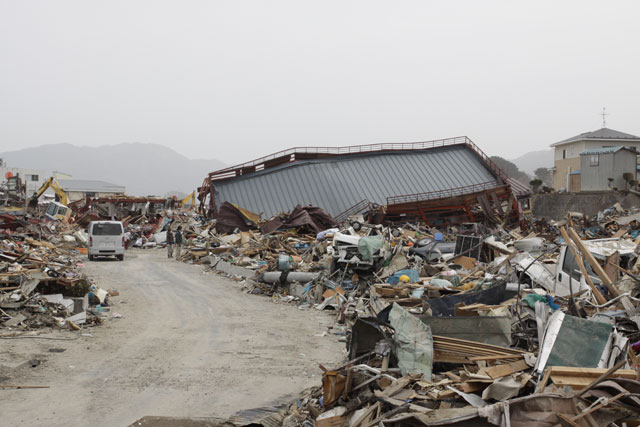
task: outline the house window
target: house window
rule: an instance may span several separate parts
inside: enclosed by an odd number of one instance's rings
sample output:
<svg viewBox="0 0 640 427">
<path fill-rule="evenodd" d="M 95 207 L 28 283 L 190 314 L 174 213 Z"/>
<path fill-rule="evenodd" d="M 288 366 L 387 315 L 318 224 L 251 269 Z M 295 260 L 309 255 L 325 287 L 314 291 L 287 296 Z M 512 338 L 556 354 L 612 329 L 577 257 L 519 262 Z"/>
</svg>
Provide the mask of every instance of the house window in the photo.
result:
<svg viewBox="0 0 640 427">
<path fill-rule="evenodd" d="M 562 159 L 566 159 L 567 151 L 568 150 L 564 149 L 562 151 Z"/>
<path fill-rule="evenodd" d="M 37 175 L 31 175 L 31 181 L 37 181 L 39 180 L 39 176 Z"/>
<path fill-rule="evenodd" d="M 599 164 L 599 155 L 591 155 L 589 161 L 590 166 L 598 166 Z"/>
</svg>

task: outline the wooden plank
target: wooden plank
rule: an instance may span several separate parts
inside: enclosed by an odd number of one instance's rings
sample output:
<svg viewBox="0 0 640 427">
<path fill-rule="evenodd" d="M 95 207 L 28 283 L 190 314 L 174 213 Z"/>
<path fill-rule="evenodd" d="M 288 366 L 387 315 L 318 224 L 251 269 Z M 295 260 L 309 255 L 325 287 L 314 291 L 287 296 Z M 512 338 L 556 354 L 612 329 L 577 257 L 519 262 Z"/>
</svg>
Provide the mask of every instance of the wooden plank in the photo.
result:
<svg viewBox="0 0 640 427">
<path fill-rule="evenodd" d="M 599 383 L 607 378 L 617 371 L 626 364 L 626 359 L 622 359 L 624 360 L 619 361 L 615 366 L 611 368 L 594 380 L 586 387 L 575 394 L 578 398 L 594 387 Z"/>
<path fill-rule="evenodd" d="M 506 354 L 502 355 L 491 355 L 479 356 L 469 357 L 468 359 L 473 362 L 478 361 L 500 360 L 507 359 L 523 358 L 525 356 L 522 354 Z"/>
<path fill-rule="evenodd" d="M 627 234 L 627 230 L 625 229 L 620 229 L 611 237 L 614 238 L 620 238 L 626 234 Z"/>
<path fill-rule="evenodd" d="M 613 284 L 608 276 L 600 264 L 586 247 L 577 233 L 571 226 L 568 230 L 568 234 L 588 262 L 591 266 L 593 270 L 598 276 L 609 291 L 614 298 L 620 295 L 617 289 Z"/>
<path fill-rule="evenodd" d="M 444 375 L 448 377 L 450 379 L 455 382 L 459 382 L 461 381 L 461 377 L 458 375 L 450 371 L 446 371 L 448 372 L 444 372 Z"/>
<path fill-rule="evenodd" d="M 489 375 L 493 379 L 504 377 L 504 376 L 513 374 L 513 373 L 522 371 L 530 368 L 528 364 L 523 360 L 518 361 L 506 364 L 497 365 L 490 367 L 482 369 L 477 373 Z"/>
<path fill-rule="evenodd" d="M 458 388 L 462 391 L 466 393 L 471 393 L 483 390 L 488 387 L 491 383 L 475 382 L 466 382 L 459 385 Z"/>
<path fill-rule="evenodd" d="M 409 385 L 413 381 L 408 377 L 403 377 L 395 381 L 382 392 L 382 397 L 390 397 L 404 388 Z"/>
<path fill-rule="evenodd" d="M 579 427 L 579 424 L 575 423 L 572 419 L 561 413 L 556 413 L 555 415 L 557 416 L 560 421 L 560 425 L 564 426 L 565 427 Z"/>
<path fill-rule="evenodd" d="M 550 377 L 551 371 L 550 367 L 547 367 L 544 372 L 544 376 L 543 377 L 538 384 L 537 388 L 535 392 L 536 393 L 542 393 L 548 382 Z"/>
<path fill-rule="evenodd" d="M 366 411 L 362 411 L 364 412 L 350 424 L 351 426 L 356 427 L 360 425 L 365 421 L 379 408 L 380 404 L 380 402 L 376 402 L 375 404 L 370 406 Z M 318 425 L 316 420 L 316 426 Z"/>
<path fill-rule="evenodd" d="M 618 250 L 610 256 L 606 258 L 604 270 L 607 274 L 612 282 L 616 282 L 618 279 L 618 270 L 614 266 L 619 264 L 620 260 L 620 256 Z"/>
<path fill-rule="evenodd" d="M 557 375 L 551 374 L 550 378 L 553 383 L 559 386 L 569 386 L 576 390 L 580 390 L 589 385 L 593 378 L 589 377 L 583 377 L 585 378 L 571 376 L 567 376 Z"/>
<path fill-rule="evenodd" d="M 607 372 L 607 369 L 603 368 L 589 368 L 575 367 L 554 366 L 550 367 L 552 376 L 572 376 L 584 378 L 585 377 L 590 377 L 595 378 Z M 637 377 L 637 373 L 635 370 L 627 369 L 620 369 L 612 374 L 611 376 L 617 378 L 626 378 L 635 380 Z"/>
<path fill-rule="evenodd" d="M 607 300 L 599 291 L 588 274 L 585 266 L 582 260 L 582 256 L 578 254 L 570 243 L 570 239 L 563 226 L 560 230 L 562 236 L 567 244 L 567 248 L 569 249 L 577 263 L 582 275 L 585 279 L 585 281 L 590 288 L 598 304 L 605 304 Z"/>
<path fill-rule="evenodd" d="M 474 258 L 469 257 L 465 256 L 459 256 L 455 258 L 451 261 L 453 262 L 460 265 L 467 270 L 472 270 L 475 266 L 475 264 L 477 260 Z"/>
<path fill-rule="evenodd" d="M 505 347 L 497 346 L 478 342 L 454 338 L 449 337 L 437 336 L 433 336 L 434 343 L 444 343 L 459 344 L 478 349 L 479 348 L 487 350 L 493 350 L 499 353 L 524 354 L 528 352 L 522 350 L 518 350 Z"/>
<path fill-rule="evenodd" d="M 445 362 L 450 363 L 463 364 L 470 363 L 467 357 L 458 353 L 454 352 L 447 352 L 441 351 L 434 349 L 434 362 Z"/>
</svg>

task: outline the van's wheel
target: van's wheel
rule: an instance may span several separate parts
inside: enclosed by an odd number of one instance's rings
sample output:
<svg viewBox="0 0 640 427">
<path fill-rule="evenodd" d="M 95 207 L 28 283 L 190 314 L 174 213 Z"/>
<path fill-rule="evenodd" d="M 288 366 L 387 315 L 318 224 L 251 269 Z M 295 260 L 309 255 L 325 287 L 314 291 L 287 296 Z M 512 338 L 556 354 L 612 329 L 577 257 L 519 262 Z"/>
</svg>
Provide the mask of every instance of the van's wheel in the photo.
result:
<svg viewBox="0 0 640 427">
<path fill-rule="evenodd" d="M 123 261 L 124 259 L 124 254 L 120 255 L 119 254 L 117 258 L 119 261 Z"/>
<path fill-rule="evenodd" d="M 88 255 L 88 260 L 90 261 L 94 261 L 94 256 L 92 255 Z"/>
</svg>

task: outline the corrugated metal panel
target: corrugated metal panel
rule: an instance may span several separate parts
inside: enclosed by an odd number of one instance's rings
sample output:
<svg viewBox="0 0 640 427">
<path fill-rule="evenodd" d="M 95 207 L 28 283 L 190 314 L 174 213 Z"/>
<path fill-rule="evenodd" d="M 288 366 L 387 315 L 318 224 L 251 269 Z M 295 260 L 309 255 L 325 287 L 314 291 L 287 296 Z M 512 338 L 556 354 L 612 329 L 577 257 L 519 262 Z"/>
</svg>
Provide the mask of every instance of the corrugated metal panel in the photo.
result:
<svg viewBox="0 0 640 427">
<path fill-rule="evenodd" d="M 513 193 L 516 197 L 520 197 L 527 196 L 531 194 L 532 194 L 532 190 L 526 185 L 513 178 L 508 178 L 508 180 L 507 180 L 511 187 Z"/>
<path fill-rule="evenodd" d="M 63 179 L 59 179 L 58 182 L 62 188 L 66 191 L 98 192 L 119 192 L 124 193 L 126 187 L 102 181 L 92 180 Z"/>
<path fill-rule="evenodd" d="M 475 153 L 464 144 L 409 152 L 382 152 L 297 162 L 226 180 L 214 182 L 217 207 L 227 201 L 257 213 L 263 212 L 266 218 L 283 211 L 290 211 L 298 204 L 319 206 L 332 215 L 336 215 L 364 199 L 383 205 L 388 197 L 452 189 L 494 181 L 498 184 L 497 178 Z"/>
</svg>

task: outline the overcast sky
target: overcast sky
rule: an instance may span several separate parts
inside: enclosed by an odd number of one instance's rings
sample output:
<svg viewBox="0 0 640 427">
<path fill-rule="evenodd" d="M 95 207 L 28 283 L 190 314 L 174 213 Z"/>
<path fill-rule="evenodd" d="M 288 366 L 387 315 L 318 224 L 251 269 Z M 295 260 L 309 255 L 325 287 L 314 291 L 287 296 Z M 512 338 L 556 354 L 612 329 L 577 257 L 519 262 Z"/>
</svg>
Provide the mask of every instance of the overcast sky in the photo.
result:
<svg viewBox="0 0 640 427">
<path fill-rule="evenodd" d="M 342 145 L 428 140 L 467 135 L 489 154 L 512 158 L 529 151 L 543 149 L 553 142 L 602 127 L 601 108 L 608 108 L 607 127 L 640 135 L 640 1 L 533 1 L 528 4 L 518 1 L 254 1 L 40 1 L 0 0 L 0 152 L 61 142 L 91 146 L 129 142 L 161 143 L 191 158 L 214 158 L 233 164 L 293 146 Z"/>
</svg>

